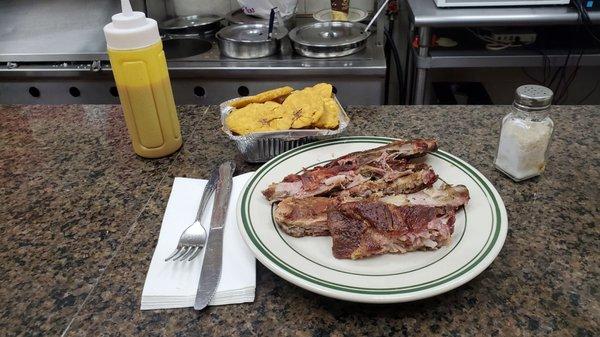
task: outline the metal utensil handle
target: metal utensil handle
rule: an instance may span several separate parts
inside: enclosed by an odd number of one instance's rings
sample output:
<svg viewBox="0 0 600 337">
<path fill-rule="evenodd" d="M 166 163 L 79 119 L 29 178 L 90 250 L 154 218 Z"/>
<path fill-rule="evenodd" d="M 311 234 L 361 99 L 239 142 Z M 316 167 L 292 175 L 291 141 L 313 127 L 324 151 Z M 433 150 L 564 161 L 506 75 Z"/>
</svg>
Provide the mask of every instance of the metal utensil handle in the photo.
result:
<svg viewBox="0 0 600 337">
<path fill-rule="evenodd" d="M 268 27 L 268 38 L 271 39 L 274 25 L 275 15 L 275 10 L 273 7 L 270 12 Z"/>
<path fill-rule="evenodd" d="M 194 306 L 195 310 L 200 310 L 204 308 L 209 304 L 217 289 L 220 280 L 222 269 L 223 243 L 224 227 L 232 186 L 232 177 L 235 170 L 235 164 L 232 162 L 225 162 L 219 166 L 218 175 L 219 176 L 216 189 L 210 229 L 196 295 Z"/>
<path fill-rule="evenodd" d="M 215 168 L 212 173 L 210 178 L 205 187 L 201 200 L 196 216 L 196 221 L 201 221 L 201 218 L 210 198 L 214 191 L 219 177 L 219 172 L 217 168 Z"/>
<path fill-rule="evenodd" d="M 223 228 L 229 204 L 229 202 L 232 186 L 232 177 L 235 170 L 235 163 L 228 161 L 219 166 L 218 175 L 219 176 L 214 201 L 214 207 L 211 222 L 211 229 L 216 228 Z"/>
<path fill-rule="evenodd" d="M 366 27 L 365 26 L 364 32 L 368 32 L 368 31 L 373 24 L 379 16 L 383 10 L 387 5 L 389 1 L 390 0 L 386 0 L 383 4 L 378 10 Z"/>
</svg>

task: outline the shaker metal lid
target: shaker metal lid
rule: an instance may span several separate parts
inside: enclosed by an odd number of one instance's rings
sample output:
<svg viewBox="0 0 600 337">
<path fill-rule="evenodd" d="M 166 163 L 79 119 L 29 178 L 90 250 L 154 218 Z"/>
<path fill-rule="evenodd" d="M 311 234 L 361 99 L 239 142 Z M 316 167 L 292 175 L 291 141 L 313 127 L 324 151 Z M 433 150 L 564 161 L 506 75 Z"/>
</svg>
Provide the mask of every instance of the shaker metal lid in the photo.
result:
<svg viewBox="0 0 600 337">
<path fill-rule="evenodd" d="M 216 35 L 218 39 L 236 42 L 243 42 L 247 43 L 258 42 L 264 42 L 268 41 L 268 24 L 242 24 L 240 25 L 233 25 L 222 28 Z M 278 39 L 285 37 L 287 33 L 287 29 L 279 27 L 274 27 L 272 35 L 273 38 Z"/>
<path fill-rule="evenodd" d="M 516 89 L 514 101 L 515 104 L 523 107 L 530 108 L 542 109 L 547 107 L 551 105 L 553 96 L 552 90 L 546 87 L 539 85 L 522 85 Z"/>
<path fill-rule="evenodd" d="M 201 27 L 211 25 L 220 21 L 222 17 L 215 15 L 193 15 L 189 16 L 185 16 L 177 17 L 159 23 L 159 28 L 166 30 L 172 30 L 183 29 L 193 27 Z"/>
<path fill-rule="evenodd" d="M 343 46 L 360 42 L 368 38 L 369 34 L 364 32 L 366 26 L 362 23 L 334 21 L 332 22 L 318 22 L 294 28 L 289 35 L 290 39 L 297 43 L 308 46 L 319 47 L 328 47 Z"/>
</svg>

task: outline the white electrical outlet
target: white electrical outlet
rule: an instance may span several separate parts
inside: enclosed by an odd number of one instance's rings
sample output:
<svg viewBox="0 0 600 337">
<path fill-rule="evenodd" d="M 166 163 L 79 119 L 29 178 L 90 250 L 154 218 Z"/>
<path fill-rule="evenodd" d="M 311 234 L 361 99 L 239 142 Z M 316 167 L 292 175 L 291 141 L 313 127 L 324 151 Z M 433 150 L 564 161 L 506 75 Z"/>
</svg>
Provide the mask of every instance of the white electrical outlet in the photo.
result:
<svg viewBox="0 0 600 337">
<path fill-rule="evenodd" d="M 535 43 L 537 34 L 532 32 L 523 32 L 521 33 L 492 33 L 491 38 L 497 41 L 507 43 L 521 43 L 526 44 Z"/>
</svg>

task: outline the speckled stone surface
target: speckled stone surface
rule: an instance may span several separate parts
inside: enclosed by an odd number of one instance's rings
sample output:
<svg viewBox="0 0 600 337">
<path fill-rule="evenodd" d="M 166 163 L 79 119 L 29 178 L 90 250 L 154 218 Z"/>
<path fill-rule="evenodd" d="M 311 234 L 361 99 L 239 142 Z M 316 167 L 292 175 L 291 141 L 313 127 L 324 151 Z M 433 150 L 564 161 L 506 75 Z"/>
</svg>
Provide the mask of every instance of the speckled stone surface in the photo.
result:
<svg viewBox="0 0 600 337">
<path fill-rule="evenodd" d="M 335 300 L 313 294 L 284 281 L 259 264 L 255 303 L 214 307 L 198 312 L 191 309 L 139 311 L 142 288 L 174 176 L 206 177 L 214 163 L 234 157 L 242 172 L 258 167 L 244 163 L 231 142 L 220 132 L 216 107 L 179 107 L 185 143 L 176 155 L 158 160 L 146 160 L 135 156 L 130 149 L 119 106 L 0 106 L 0 335 L 5 336 L 130 336 L 263 336 L 489 336 L 600 336 L 600 230 L 599 221 L 600 177 L 600 107 L 554 107 L 552 115 L 556 125 L 547 172 L 543 176 L 517 184 L 493 169 L 492 163 L 499 130 L 499 123 L 507 107 L 348 107 L 352 123 L 348 134 L 402 137 L 437 137 L 442 148 L 468 161 L 490 179 L 505 200 L 509 218 L 509 233 L 503 250 L 489 268 L 471 282 L 448 293 L 418 302 L 390 305 L 364 305 Z"/>
</svg>

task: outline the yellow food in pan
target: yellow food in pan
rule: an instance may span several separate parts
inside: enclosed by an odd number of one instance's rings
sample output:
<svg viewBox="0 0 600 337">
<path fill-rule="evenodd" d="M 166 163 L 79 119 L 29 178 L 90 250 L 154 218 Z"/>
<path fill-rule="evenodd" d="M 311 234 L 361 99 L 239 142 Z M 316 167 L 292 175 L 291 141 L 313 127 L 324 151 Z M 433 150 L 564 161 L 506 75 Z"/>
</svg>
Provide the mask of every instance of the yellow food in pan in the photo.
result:
<svg viewBox="0 0 600 337">
<path fill-rule="evenodd" d="M 331 14 L 332 18 L 332 21 L 347 21 L 348 19 L 348 13 L 342 12 L 343 11 L 332 10 Z"/>
<path fill-rule="evenodd" d="M 293 113 L 293 121 L 291 126 L 296 129 L 301 128 L 309 127 L 314 123 L 320 119 L 324 111 L 323 98 L 316 93 L 311 87 L 300 91 L 295 91 L 286 98 L 282 105 L 290 109 Z"/>
<path fill-rule="evenodd" d="M 320 118 L 314 125 L 319 128 L 334 129 L 338 127 L 339 123 L 339 116 L 340 110 L 336 101 L 332 98 L 324 98 L 324 113 Z"/>
<path fill-rule="evenodd" d="M 339 119 L 340 109 L 332 94 L 332 84 L 320 83 L 314 86 L 295 91 L 290 87 L 284 87 L 271 90 L 252 96 L 246 97 L 236 100 L 231 104 L 235 109 L 225 119 L 226 126 L 234 133 L 244 135 L 254 132 L 273 131 L 306 128 L 319 128 L 334 129 L 339 126 Z"/>
<path fill-rule="evenodd" d="M 264 103 L 269 101 L 273 101 L 281 97 L 285 96 L 289 94 L 294 90 L 292 87 L 288 86 L 274 89 L 263 92 L 253 96 L 249 96 L 240 98 L 232 102 L 231 105 L 235 108 L 242 108 L 249 104 L 254 103 Z"/>
<path fill-rule="evenodd" d="M 332 85 L 327 83 L 319 83 L 312 87 L 313 90 L 319 95 L 324 98 L 331 98 L 333 93 L 332 92 Z"/>
</svg>

